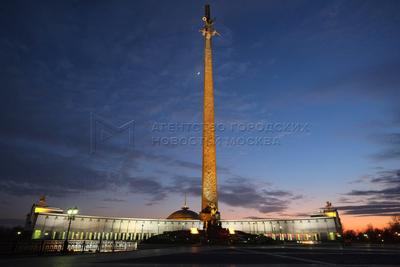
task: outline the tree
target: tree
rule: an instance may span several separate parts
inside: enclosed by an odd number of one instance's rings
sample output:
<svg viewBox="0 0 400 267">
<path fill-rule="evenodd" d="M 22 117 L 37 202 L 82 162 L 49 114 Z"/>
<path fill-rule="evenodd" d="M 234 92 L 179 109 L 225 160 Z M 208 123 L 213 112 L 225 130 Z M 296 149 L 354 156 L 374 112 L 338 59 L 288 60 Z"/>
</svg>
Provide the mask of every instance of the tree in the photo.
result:
<svg viewBox="0 0 400 267">
<path fill-rule="evenodd" d="M 400 216 L 398 215 L 394 215 L 393 217 L 392 215 L 391 221 L 389 223 L 389 228 L 392 233 L 396 233 L 394 232 L 400 233 Z"/>
</svg>

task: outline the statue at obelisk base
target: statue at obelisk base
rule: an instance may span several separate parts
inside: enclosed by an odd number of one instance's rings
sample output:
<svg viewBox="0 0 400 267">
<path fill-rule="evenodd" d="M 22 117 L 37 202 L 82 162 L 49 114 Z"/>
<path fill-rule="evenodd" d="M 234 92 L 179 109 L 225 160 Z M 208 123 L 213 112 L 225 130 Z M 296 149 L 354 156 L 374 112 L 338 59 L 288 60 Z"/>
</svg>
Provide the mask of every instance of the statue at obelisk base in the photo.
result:
<svg viewBox="0 0 400 267">
<path fill-rule="evenodd" d="M 208 229 L 219 225 L 220 215 L 218 208 L 217 187 L 216 164 L 215 126 L 214 123 L 214 99 L 212 61 L 212 52 L 211 39 L 217 33 L 214 29 L 212 20 L 210 14 L 210 5 L 205 5 L 205 15 L 202 19 L 204 23 L 204 26 L 201 30 L 205 42 L 204 63 L 204 96 L 203 119 L 203 140 L 202 181 L 202 209 L 200 213 L 200 218 L 204 223 L 204 229 Z"/>
<path fill-rule="evenodd" d="M 204 229 L 208 229 L 211 227 L 216 226 L 220 227 L 220 212 L 219 212 L 214 204 L 215 203 L 210 203 L 209 205 L 200 212 L 200 221 L 201 219 L 204 223 Z"/>
</svg>

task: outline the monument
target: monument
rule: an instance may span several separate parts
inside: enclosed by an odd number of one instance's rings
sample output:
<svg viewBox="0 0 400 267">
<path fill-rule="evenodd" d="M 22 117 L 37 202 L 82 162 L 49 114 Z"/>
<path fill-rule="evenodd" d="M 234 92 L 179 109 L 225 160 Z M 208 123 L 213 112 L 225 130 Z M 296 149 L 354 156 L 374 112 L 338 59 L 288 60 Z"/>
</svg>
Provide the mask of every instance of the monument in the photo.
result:
<svg viewBox="0 0 400 267">
<path fill-rule="evenodd" d="M 205 15 L 202 19 L 204 23 L 204 26 L 201 30 L 204 40 L 204 87 L 203 120 L 202 167 L 202 203 L 201 207 L 200 218 L 204 223 L 204 228 L 206 229 L 211 225 L 218 225 L 220 219 L 220 215 L 218 209 L 217 179 L 216 170 L 216 153 L 215 134 L 214 103 L 212 57 L 212 37 L 217 34 L 217 33 L 213 25 L 214 22 L 210 14 L 210 5 L 205 5 Z"/>
<path fill-rule="evenodd" d="M 218 209 L 218 200 L 216 166 L 216 150 L 214 118 L 214 97 L 212 61 L 212 39 L 217 33 L 214 28 L 214 22 L 211 18 L 209 5 L 205 5 L 204 25 L 201 30 L 204 40 L 204 83 L 202 165 L 202 202 L 200 215 L 188 208 L 186 201 L 181 209 L 174 212 L 165 219 L 121 217 L 91 216 L 81 214 L 73 215 L 77 218 L 71 222 L 69 214 L 60 209 L 47 206 L 44 198 L 32 206 L 31 210 L 27 217 L 26 232 L 30 234 L 32 239 L 51 240 L 69 240 L 80 241 L 85 240 L 87 249 L 90 249 L 90 245 L 97 246 L 110 246 L 117 241 L 141 241 L 165 234 L 168 242 L 176 242 L 176 238 L 180 236 L 184 242 L 188 240 L 202 240 L 208 243 L 223 243 L 231 240 L 232 236 L 248 235 L 241 241 L 248 242 L 249 235 L 258 235 L 278 241 L 299 242 L 312 242 L 340 240 L 342 235 L 342 227 L 338 212 L 330 203 L 318 213 L 300 218 L 254 219 L 243 219 L 227 220 L 221 219 Z M 69 241 L 69 246 L 73 249 L 73 243 Z M 258 237 L 253 240 L 259 241 Z"/>
</svg>

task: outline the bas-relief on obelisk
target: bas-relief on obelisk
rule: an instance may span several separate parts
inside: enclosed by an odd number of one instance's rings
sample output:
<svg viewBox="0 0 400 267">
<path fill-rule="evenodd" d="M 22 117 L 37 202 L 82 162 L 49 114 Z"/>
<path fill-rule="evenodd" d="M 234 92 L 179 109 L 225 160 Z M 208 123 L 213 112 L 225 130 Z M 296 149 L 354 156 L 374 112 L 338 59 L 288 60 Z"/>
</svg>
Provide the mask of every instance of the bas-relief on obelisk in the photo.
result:
<svg viewBox="0 0 400 267">
<path fill-rule="evenodd" d="M 204 22 L 204 26 L 201 30 L 205 42 L 204 55 L 204 86 L 203 121 L 203 143 L 202 166 L 202 210 L 200 214 L 200 218 L 205 224 L 205 229 L 211 224 L 217 224 L 220 218 L 218 210 L 217 178 L 216 171 L 216 150 L 215 137 L 214 114 L 213 72 L 212 69 L 212 37 L 217 33 L 214 29 L 212 20 L 210 14 L 210 5 L 205 5 L 205 15 L 202 19 Z"/>
</svg>

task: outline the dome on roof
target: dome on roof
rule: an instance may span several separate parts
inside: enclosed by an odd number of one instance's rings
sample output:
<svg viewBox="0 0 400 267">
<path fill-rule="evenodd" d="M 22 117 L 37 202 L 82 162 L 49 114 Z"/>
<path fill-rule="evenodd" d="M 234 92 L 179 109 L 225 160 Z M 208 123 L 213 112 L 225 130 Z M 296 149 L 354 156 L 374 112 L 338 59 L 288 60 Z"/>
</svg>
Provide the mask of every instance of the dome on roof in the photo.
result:
<svg viewBox="0 0 400 267">
<path fill-rule="evenodd" d="M 199 218 L 199 214 L 191 210 L 186 206 L 185 206 L 181 208 L 183 209 L 174 212 L 167 217 L 167 219 L 184 220 L 198 220 Z"/>
</svg>

